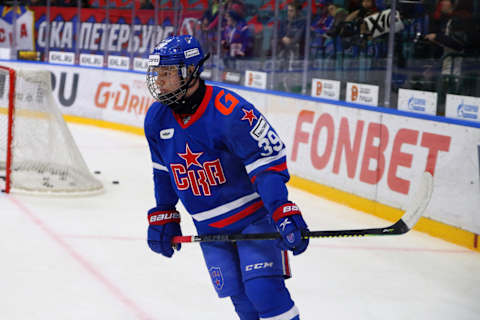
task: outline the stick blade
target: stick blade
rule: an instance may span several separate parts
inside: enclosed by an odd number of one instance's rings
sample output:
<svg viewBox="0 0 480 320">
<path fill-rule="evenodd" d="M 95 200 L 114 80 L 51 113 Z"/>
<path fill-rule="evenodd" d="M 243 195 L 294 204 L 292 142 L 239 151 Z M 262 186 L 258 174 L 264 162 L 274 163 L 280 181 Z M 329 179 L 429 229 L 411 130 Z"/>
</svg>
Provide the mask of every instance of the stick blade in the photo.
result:
<svg viewBox="0 0 480 320">
<path fill-rule="evenodd" d="M 415 225 L 423 214 L 430 201 L 433 191 L 433 175 L 427 171 L 423 173 L 421 181 L 419 187 L 416 191 L 410 204 L 407 210 L 404 215 L 401 219 L 408 227 L 410 230 Z"/>
</svg>

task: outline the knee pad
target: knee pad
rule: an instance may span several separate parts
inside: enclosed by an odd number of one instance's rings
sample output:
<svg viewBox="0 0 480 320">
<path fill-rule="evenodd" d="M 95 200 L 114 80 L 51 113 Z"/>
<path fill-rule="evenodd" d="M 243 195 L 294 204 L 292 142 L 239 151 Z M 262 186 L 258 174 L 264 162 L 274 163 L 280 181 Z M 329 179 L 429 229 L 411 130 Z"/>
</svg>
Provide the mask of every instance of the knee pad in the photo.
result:
<svg viewBox="0 0 480 320">
<path fill-rule="evenodd" d="M 253 305 L 247 296 L 243 291 L 242 293 L 230 297 L 233 304 L 236 312 L 240 318 L 240 320 L 257 320 L 260 318 L 259 317 L 258 313 Z"/>
<path fill-rule="evenodd" d="M 292 300 L 282 277 L 259 277 L 245 281 L 245 291 L 247 296 L 258 312 L 261 319 L 267 319 L 273 317 L 279 320 L 290 320 L 299 319 L 299 313 Z"/>
</svg>

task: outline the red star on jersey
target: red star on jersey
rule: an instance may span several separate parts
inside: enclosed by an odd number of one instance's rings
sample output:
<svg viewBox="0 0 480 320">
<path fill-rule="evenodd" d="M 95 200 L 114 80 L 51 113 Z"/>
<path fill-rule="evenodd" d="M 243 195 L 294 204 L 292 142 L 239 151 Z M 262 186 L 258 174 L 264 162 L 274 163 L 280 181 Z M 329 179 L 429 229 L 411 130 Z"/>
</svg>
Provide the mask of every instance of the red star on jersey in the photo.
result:
<svg viewBox="0 0 480 320">
<path fill-rule="evenodd" d="M 241 120 L 248 120 L 251 127 L 254 119 L 256 119 L 258 118 L 254 115 L 253 110 L 245 110 L 243 107 L 242 110 L 244 113 L 244 115 Z"/>
<path fill-rule="evenodd" d="M 188 142 L 186 145 L 186 152 L 184 153 L 178 153 L 178 155 L 186 161 L 187 169 L 191 166 L 189 165 L 195 165 L 201 167 L 203 166 L 198 162 L 198 158 L 203 154 L 203 152 L 195 153 L 192 152 L 189 147 Z"/>
</svg>

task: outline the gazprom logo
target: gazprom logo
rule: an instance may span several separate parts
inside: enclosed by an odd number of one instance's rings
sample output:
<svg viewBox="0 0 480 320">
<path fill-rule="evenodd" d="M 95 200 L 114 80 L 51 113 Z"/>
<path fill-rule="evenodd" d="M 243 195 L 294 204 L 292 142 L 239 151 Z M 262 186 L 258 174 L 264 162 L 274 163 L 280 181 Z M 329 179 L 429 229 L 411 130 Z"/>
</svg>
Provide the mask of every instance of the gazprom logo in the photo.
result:
<svg viewBox="0 0 480 320">
<path fill-rule="evenodd" d="M 413 96 L 408 100 L 408 108 L 409 110 L 420 111 L 424 112 L 426 108 L 426 100 L 422 98 L 417 98 Z"/>
<path fill-rule="evenodd" d="M 469 119 L 475 120 L 478 119 L 478 114 L 479 106 L 475 105 L 473 105 L 465 104 L 463 100 L 462 101 L 458 106 L 457 109 L 457 114 L 460 118 Z"/>
</svg>

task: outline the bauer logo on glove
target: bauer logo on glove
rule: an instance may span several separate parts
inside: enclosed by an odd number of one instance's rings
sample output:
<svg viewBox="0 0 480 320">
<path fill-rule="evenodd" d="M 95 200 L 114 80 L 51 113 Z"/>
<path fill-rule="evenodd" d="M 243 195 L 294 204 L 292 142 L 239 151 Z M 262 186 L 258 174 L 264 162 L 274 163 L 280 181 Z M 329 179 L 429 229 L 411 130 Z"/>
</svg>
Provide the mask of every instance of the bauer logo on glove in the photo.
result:
<svg viewBox="0 0 480 320">
<path fill-rule="evenodd" d="M 309 238 L 303 239 L 302 234 L 303 231 L 308 231 L 308 228 L 302 216 L 298 206 L 291 202 L 288 202 L 275 210 L 272 217 L 276 225 L 277 229 L 282 237 L 278 242 L 279 247 L 285 250 L 291 250 L 295 256 L 305 251 L 309 243 Z"/>
<path fill-rule="evenodd" d="M 177 212 L 170 212 L 160 213 L 156 212 L 150 215 L 149 216 L 149 223 L 152 224 L 158 225 L 173 221 L 180 220 L 180 214 Z"/>
<path fill-rule="evenodd" d="M 155 252 L 170 258 L 173 255 L 174 251 L 172 247 L 172 240 L 174 236 L 181 236 L 182 234 L 180 226 L 180 213 L 174 209 L 168 210 L 162 210 L 159 208 L 151 208 L 148 213 L 148 219 L 149 223 L 147 235 L 148 236 L 147 241 L 150 248 Z M 175 249 L 180 251 L 180 244 L 176 244 Z"/>
</svg>

